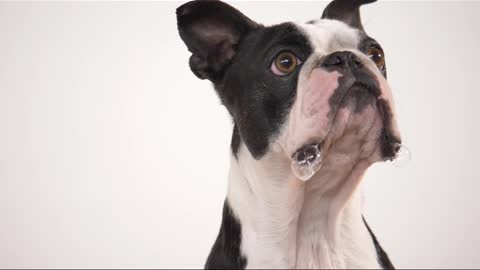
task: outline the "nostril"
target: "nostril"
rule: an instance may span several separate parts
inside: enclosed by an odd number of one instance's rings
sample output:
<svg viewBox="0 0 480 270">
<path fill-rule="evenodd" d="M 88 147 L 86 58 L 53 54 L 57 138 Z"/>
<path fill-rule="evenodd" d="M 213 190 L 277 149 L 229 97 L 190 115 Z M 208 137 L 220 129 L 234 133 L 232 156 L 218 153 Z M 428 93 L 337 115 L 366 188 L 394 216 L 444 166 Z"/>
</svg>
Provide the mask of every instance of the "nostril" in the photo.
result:
<svg viewBox="0 0 480 270">
<path fill-rule="evenodd" d="M 344 63 L 343 59 L 340 55 L 336 54 L 331 54 L 324 59 L 323 64 L 325 66 L 336 66 L 341 65 Z"/>
<path fill-rule="evenodd" d="M 338 56 L 334 56 L 329 59 L 330 60 L 329 63 L 331 65 L 338 65 L 342 63 L 342 59 L 337 55 Z"/>
<path fill-rule="evenodd" d="M 361 61 L 359 57 L 353 53 L 350 54 L 350 60 L 351 58 L 352 62 L 358 65 L 362 64 L 361 63 Z"/>
</svg>

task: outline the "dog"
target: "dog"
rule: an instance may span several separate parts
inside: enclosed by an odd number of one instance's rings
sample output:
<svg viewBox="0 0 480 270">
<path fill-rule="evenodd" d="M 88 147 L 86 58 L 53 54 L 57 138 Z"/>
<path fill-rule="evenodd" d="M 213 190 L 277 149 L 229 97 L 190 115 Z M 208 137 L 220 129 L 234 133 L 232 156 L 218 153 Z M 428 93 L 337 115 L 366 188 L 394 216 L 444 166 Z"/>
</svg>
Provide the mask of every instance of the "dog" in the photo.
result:
<svg viewBox="0 0 480 270">
<path fill-rule="evenodd" d="M 259 24 L 227 4 L 216 0 L 198 0 L 186 3 L 176 10 L 179 35 L 191 53 L 189 67 L 198 78 L 210 80 L 221 101 L 233 119 L 233 130 L 231 144 L 231 165 L 228 177 L 228 188 L 220 231 L 208 257 L 205 268 L 393 268 L 392 264 L 364 219 L 362 213 L 362 197 L 358 187 L 367 168 L 374 163 L 396 159 L 401 143 L 391 89 L 386 79 L 386 62 L 381 44 L 365 33 L 360 16 L 360 6 L 377 0 L 334 0 L 328 4 L 319 19 L 301 23 L 288 22 L 270 26 Z"/>
</svg>

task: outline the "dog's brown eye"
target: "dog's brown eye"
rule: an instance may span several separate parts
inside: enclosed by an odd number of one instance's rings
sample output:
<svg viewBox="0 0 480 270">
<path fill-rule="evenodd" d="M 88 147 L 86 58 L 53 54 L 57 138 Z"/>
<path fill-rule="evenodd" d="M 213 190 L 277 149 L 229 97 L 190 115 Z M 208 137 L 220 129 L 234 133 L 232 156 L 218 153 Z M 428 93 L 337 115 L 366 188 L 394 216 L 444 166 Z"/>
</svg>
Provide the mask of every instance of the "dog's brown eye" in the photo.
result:
<svg viewBox="0 0 480 270">
<path fill-rule="evenodd" d="M 273 73 L 279 76 L 281 76 L 286 75 L 291 73 L 297 68 L 300 63 L 300 61 L 292 52 L 288 51 L 281 51 L 275 58 L 272 64 L 271 69 Z"/>
<path fill-rule="evenodd" d="M 385 64 L 385 61 L 383 53 L 380 49 L 377 48 L 372 46 L 372 47 L 369 48 L 367 54 L 370 58 L 377 66 L 379 69 L 383 69 Z"/>
</svg>

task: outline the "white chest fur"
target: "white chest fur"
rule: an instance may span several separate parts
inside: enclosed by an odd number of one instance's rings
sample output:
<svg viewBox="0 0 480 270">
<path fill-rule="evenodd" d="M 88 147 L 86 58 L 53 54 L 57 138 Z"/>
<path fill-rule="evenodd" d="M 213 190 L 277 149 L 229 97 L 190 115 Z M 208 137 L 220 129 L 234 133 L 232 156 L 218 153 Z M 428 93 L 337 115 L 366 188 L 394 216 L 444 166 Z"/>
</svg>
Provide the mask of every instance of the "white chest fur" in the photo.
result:
<svg viewBox="0 0 480 270">
<path fill-rule="evenodd" d="M 376 250 L 371 237 L 363 221 L 361 211 L 361 197 L 358 191 L 339 213 L 332 213 L 328 206 L 329 202 L 320 199 L 304 208 L 301 214 L 301 220 L 297 229 L 297 247 L 296 268 L 323 269 L 339 268 L 346 269 L 380 268 L 377 258 Z M 318 207 L 312 208 L 318 204 Z"/>
<path fill-rule="evenodd" d="M 374 244 L 362 218 L 362 200 L 360 192 L 356 192 L 357 186 L 364 170 L 360 167 L 357 174 L 354 169 L 347 182 L 338 190 L 325 192 L 324 185 L 321 180 L 304 183 L 293 178 L 290 172 L 284 168 L 290 168 L 278 160 L 255 161 L 241 153 L 247 150 L 242 147 L 237 159 L 232 159 L 229 182 L 228 202 L 240 222 L 242 235 L 241 242 L 241 252 L 247 259 L 247 268 L 380 268 Z M 273 169 L 265 163 L 277 165 L 278 170 Z M 328 174 L 317 177 L 328 177 Z"/>
</svg>

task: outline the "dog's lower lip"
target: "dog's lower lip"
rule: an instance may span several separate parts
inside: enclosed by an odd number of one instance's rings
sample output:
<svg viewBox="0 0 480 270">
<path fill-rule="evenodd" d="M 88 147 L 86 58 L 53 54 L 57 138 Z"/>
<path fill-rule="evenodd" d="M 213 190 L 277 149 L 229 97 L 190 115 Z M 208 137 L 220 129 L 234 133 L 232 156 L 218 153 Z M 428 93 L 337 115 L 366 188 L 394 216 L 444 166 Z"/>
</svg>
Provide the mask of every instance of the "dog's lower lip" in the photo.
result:
<svg viewBox="0 0 480 270">
<path fill-rule="evenodd" d="M 400 141 L 394 137 L 392 137 L 390 133 L 387 129 L 388 123 L 386 123 L 387 119 L 386 120 L 385 109 L 378 98 L 377 100 L 377 109 L 381 117 L 383 126 L 381 135 L 380 140 L 381 145 L 382 143 L 382 151 L 385 156 L 383 157 L 385 161 L 394 161 L 398 156 L 399 151 L 402 147 L 401 141 Z"/>
</svg>

